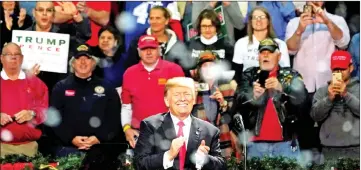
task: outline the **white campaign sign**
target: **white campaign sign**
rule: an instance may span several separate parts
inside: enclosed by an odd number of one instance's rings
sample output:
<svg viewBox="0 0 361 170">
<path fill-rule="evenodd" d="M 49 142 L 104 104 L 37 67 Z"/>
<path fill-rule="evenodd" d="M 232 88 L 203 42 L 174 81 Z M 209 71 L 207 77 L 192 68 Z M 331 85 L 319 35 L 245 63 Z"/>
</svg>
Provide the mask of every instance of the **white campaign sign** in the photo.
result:
<svg viewBox="0 0 361 170">
<path fill-rule="evenodd" d="M 68 59 L 69 49 L 70 35 L 66 34 L 53 33 L 45 32 L 29 31 L 13 30 L 12 37 L 12 42 L 17 44 L 21 47 L 22 53 L 24 57 L 22 68 L 26 69 L 30 69 L 34 64 L 40 64 L 40 70 L 43 71 L 62 73 L 67 73 Z"/>
</svg>

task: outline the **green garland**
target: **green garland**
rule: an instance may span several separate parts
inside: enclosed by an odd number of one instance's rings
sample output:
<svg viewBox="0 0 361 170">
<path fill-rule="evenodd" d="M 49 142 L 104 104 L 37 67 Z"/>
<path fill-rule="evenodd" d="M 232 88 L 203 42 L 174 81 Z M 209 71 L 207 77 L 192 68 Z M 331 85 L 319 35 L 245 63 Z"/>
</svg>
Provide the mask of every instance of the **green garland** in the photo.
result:
<svg viewBox="0 0 361 170">
<path fill-rule="evenodd" d="M 9 163 L 13 164 L 16 163 L 26 163 L 31 162 L 35 168 L 36 169 L 40 169 L 41 165 L 47 165 L 50 163 L 58 163 L 57 169 L 59 170 L 78 169 L 81 167 L 81 163 L 85 156 L 85 154 L 77 155 L 71 154 L 65 157 L 61 157 L 53 159 L 49 157 L 45 157 L 41 154 L 39 153 L 34 156 L 35 157 L 30 157 L 23 155 L 11 154 L 13 155 L 7 155 L 3 158 L 0 158 L 0 164 L 4 164 Z M 28 167 L 24 168 L 27 169 L 31 169 Z"/>
<path fill-rule="evenodd" d="M 324 164 L 322 165 L 318 165 L 302 166 L 294 159 L 292 159 L 284 157 L 266 157 L 262 159 L 258 158 L 252 158 L 251 160 L 247 160 L 247 170 L 332 170 L 332 168 L 339 170 L 359 170 L 360 168 L 359 161 L 360 163 L 359 159 L 344 158 L 340 158 L 336 161 L 334 161 L 326 160 Z M 233 157 L 229 160 L 227 160 L 227 166 L 229 170 L 233 170 L 244 169 L 244 162 L 242 162 L 238 163 L 235 157 Z"/>
<path fill-rule="evenodd" d="M 356 170 L 360 169 L 359 160 L 360 159 L 340 158 L 336 161 L 327 161 L 322 165 L 314 165 L 307 167 L 303 167 L 298 164 L 296 160 L 284 157 L 278 157 L 274 158 L 266 157 L 262 159 L 257 158 L 253 158 L 247 161 L 247 170 L 331 170 L 332 167 L 338 170 Z M 85 154 L 79 155 L 69 155 L 66 157 L 62 157 L 54 159 L 47 157 L 42 156 L 41 154 L 38 154 L 33 157 L 29 157 L 22 155 L 8 155 L 4 158 L 0 158 L 0 164 L 10 163 L 12 164 L 16 163 L 20 163 L 31 162 L 36 169 L 40 169 L 40 165 L 47 165 L 50 163 L 58 162 L 58 166 L 56 168 L 59 170 L 69 170 L 78 169 L 81 167 L 81 163 L 85 156 Z M 234 170 L 243 169 L 244 166 L 243 162 L 238 162 L 235 157 L 231 157 L 233 158 L 227 160 L 227 166 L 229 170 Z M 118 158 L 120 158 L 125 169 L 130 170 L 134 170 L 134 167 L 131 165 L 125 165 L 125 159 L 132 161 L 129 157 L 124 157 L 126 156 L 122 155 Z M 31 168 L 25 168 L 26 170 Z"/>
</svg>

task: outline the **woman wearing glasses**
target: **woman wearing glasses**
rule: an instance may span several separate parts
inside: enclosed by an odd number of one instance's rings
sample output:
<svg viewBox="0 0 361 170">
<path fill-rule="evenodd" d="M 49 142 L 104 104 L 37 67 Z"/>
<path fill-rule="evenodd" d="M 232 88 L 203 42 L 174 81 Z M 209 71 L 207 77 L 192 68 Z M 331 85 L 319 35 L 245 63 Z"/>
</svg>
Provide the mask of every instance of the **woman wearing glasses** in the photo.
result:
<svg viewBox="0 0 361 170">
<path fill-rule="evenodd" d="M 258 50 L 259 42 L 267 38 L 272 38 L 278 45 L 280 49 L 281 54 L 281 58 L 278 64 L 283 67 L 290 67 L 290 60 L 286 43 L 282 40 L 278 39 L 274 31 L 271 18 L 269 12 L 265 8 L 261 7 L 255 7 L 248 16 L 247 36 L 240 39 L 235 44 L 233 60 L 232 61 L 238 64 L 243 64 L 243 70 L 236 70 L 236 75 L 238 75 L 248 68 L 255 67 L 259 66 L 258 57 Z"/>
<path fill-rule="evenodd" d="M 198 36 L 191 40 L 188 45 L 188 49 L 190 50 L 190 55 L 192 59 L 198 60 L 200 54 L 207 50 L 216 53 L 222 61 L 226 61 L 231 66 L 234 49 L 232 45 L 227 41 L 225 37 L 221 35 L 221 22 L 218 17 L 216 13 L 213 9 L 205 9 L 199 14 L 197 21 L 197 26 Z M 192 78 L 195 74 L 195 69 L 190 71 Z M 232 63 L 233 70 L 235 66 Z"/>
</svg>

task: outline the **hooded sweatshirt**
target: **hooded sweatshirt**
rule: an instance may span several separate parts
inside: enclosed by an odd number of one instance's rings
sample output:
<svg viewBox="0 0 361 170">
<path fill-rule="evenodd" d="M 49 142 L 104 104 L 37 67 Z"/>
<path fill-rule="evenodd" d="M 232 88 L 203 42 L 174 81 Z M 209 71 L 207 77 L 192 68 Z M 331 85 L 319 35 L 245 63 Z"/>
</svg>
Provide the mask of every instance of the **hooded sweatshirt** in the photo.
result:
<svg viewBox="0 0 361 170">
<path fill-rule="evenodd" d="M 328 97 L 328 86 L 323 87 L 317 90 L 314 96 L 312 109 L 311 112 L 311 116 L 314 120 L 322 123 L 320 131 L 320 136 L 321 144 L 325 146 L 334 147 L 340 147 L 359 146 L 360 142 L 359 143 L 360 115 L 360 102 L 359 98 L 360 94 L 360 86 L 358 78 L 352 78 L 347 86 L 346 85 L 347 92 L 346 96 L 342 99 L 337 101 L 330 101 Z"/>
</svg>

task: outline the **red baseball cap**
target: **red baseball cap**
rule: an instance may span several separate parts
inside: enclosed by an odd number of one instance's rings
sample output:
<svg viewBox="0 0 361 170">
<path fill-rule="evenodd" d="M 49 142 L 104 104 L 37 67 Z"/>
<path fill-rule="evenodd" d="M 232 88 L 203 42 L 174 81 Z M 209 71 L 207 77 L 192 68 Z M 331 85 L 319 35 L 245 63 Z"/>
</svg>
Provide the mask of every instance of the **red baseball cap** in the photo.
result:
<svg viewBox="0 0 361 170">
<path fill-rule="evenodd" d="M 350 53 L 346 51 L 335 51 L 331 56 L 331 70 L 333 70 L 337 68 L 342 69 L 347 69 L 352 62 L 352 59 Z"/>
<path fill-rule="evenodd" d="M 138 47 L 139 49 L 150 48 L 155 48 L 159 47 L 159 42 L 158 44 L 157 38 L 151 35 L 144 35 L 140 37 L 138 43 Z"/>
</svg>

